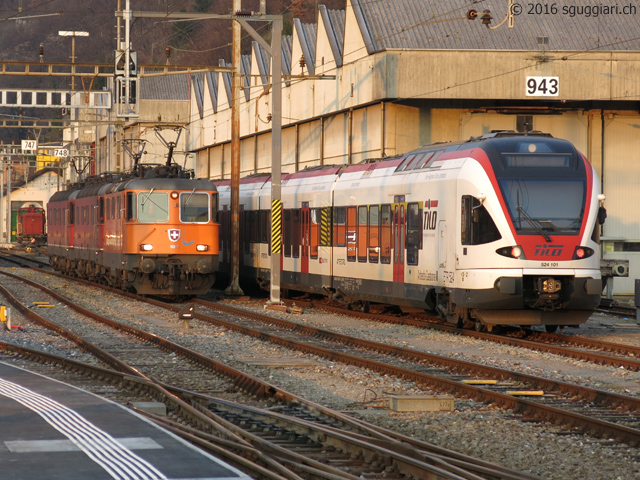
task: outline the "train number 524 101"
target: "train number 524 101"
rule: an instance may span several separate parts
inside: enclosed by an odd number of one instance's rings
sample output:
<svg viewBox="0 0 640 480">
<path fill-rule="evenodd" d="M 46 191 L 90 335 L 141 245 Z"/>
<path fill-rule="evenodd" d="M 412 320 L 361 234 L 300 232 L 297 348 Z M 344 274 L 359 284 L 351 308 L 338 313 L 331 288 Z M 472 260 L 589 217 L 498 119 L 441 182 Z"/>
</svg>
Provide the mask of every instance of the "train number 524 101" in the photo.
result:
<svg viewBox="0 0 640 480">
<path fill-rule="evenodd" d="M 556 268 L 560 265 L 556 262 L 541 262 L 541 267 L 550 268 Z"/>
</svg>

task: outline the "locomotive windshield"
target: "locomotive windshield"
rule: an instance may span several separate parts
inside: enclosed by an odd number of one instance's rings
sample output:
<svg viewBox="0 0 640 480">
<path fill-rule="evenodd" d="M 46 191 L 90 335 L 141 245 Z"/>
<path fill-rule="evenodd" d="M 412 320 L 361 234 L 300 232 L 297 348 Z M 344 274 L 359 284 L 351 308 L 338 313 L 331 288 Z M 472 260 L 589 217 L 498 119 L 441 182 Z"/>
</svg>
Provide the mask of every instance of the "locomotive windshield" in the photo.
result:
<svg viewBox="0 0 640 480">
<path fill-rule="evenodd" d="M 196 193 L 193 190 L 192 192 L 180 194 L 180 221 L 186 223 L 205 223 L 209 221 L 209 194 L 205 193 Z"/>
<path fill-rule="evenodd" d="M 166 193 L 149 191 L 151 192 L 141 192 L 138 196 L 138 220 L 143 223 L 164 222 L 169 222 L 169 195 Z"/>
</svg>

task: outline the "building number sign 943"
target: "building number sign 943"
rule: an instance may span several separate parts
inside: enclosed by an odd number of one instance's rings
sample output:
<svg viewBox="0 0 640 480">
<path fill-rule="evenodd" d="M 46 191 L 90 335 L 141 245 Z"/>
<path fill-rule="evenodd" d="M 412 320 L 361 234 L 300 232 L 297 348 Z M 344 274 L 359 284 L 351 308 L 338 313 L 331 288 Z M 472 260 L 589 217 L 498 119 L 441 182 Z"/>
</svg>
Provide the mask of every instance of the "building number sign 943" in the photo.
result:
<svg viewBox="0 0 640 480">
<path fill-rule="evenodd" d="M 529 76 L 526 79 L 526 96 L 551 97 L 558 96 L 559 92 L 559 77 Z"/>
</svg>

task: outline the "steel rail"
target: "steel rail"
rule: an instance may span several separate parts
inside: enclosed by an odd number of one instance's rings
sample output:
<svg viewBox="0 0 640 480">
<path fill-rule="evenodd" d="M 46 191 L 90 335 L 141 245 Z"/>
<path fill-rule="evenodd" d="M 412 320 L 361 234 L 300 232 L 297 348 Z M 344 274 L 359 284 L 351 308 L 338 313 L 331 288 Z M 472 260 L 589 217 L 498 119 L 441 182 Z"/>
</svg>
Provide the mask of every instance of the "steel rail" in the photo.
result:
<svg viewBox="0 0 640 480">
<path fill-rule="evenodd" d="M 157 345 L 166 350 L 172 351 L 182 355 L 193 362 L 219 371 L 232 378 L 242 378 L 235 383 L 250 394 L 260 398 L 269 397 L 280 398 L 284 402 L 300 401 L 300 397 L 295 396 L 283 391 L 267 383 L 238 371 L 198 353 L 155 335 L 112 321 L 78 306 L 63 296 L 33 281 L 5 272 L 0 273 L 38 288 L 60 301 L 68 305 L 84 315 L 106 324 L 136 337 Z M 394 452 L 394 461 L 413 472 L 419 478 L 431 479 L 446 478 L 457 480 L 463 478 L 436 467 L 424 461 L 417 461 L 413 459 L 405 459 L 402 453 Z M 337 419 L 342 420 L 346 417 L 305 399 L 304 403 Z M 367 443 L 358 443 L 357 438 L 346 443 L 347 436 L 342 437 L 343 447 L 355 448 L 359 452 Z M 164 303 L 131 295 L 137 300 L 150 300 L 149 304 L 157 303 L 161 306 L 168 307 Z M 526 478 L 519 473 L 514 478 L 506 468 L 506 476 L 498 477 L 507 479 L 516 478 Z M 375 442 L 368 442 L 370 448 L 374 448 L 381 453 L 380 446 L 375 445 Z M 362 422 L 353 423 L 363 431 L 368 430 Z M 181 401 L 178 408 L 183 409 L 190 406 Z M 479 468 L 491 470 L 491 464 L 488 463 Z M 35 318 L 40 316 L 23 306 Z M 374 436 L 380 436 L 380 431 L 372 429 Z M 21 303 L 11 296 L 12 303 L 16 306 L 13 302 Z M 147 383 L 153 382 L 145 378 L 140 379 Z M 437 463 L 446 463 L 441 459 L 437 459 Z M 392 454 L 382 449 L 382 454 Z M 459 469 L 454 464 L 450 469 Z M 91 345 L 87 342 L 82 342 L 83 345 Z M 66 338 L 74 338 L 73 334 Z M 209 417 L 204 413 L 200 412 L 205 417 Z M 203 417 L 197 417 L 201 422 Z M 355 441 L 356 447 L 351 446 Z M 205 423 L 209 428 L 211 424 Z"/>
<path fill-rule="evenodd" d="M 523 339 L 457 328 L 453 326 L 412 318 L 399 318 L 387 315 L 378 315 L 355 311 L 346 311 L 342 308 L 325 305 L 317 305 L 311 302 L 289 300 L 287 303 L 303 305 L 334 313 L 347 314 L 351 316 L 379 322 L 410 326 L 438 331 L 488 341 L 499 344 L 520 347 L 575 359 L 587 361 L 602 365 L 607 365 L 624 368 L 631 371 L 640 371 L 640 361 L 636 358 L 629 358 L 632 354 L 640 359 L 640 347 L 629 346 L 579 337 L 536 332 L 541 341 Z M 570 346 L 598 349 L 627 355 L 627 357 L 616 357 L 592 351 L 583 351 L 566 348 Z M 562 345 L 552 345 L 548 342 L 558 343 Z"/>
</svg>

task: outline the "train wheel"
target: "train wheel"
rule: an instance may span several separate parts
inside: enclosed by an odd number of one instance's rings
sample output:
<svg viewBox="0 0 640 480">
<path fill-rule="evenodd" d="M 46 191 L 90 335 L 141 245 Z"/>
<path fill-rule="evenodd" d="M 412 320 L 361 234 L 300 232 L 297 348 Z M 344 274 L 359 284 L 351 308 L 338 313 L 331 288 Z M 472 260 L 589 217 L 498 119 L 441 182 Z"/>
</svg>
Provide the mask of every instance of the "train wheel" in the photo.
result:
<svg viewBox="0 0 640 480">
<path fill-rule="evenodd" d="M 554 333 L 558 330 L 558 326 L 556 325 L 545 325 L 545 329 L 547 333 Z"/>
<path fill-rule="evenodd" d="M 481 332 L 485 331 L 485 327 L 480 320 L 476 320 L 474 326 L 475 331 L 480 332 Z"/>
</svg>

